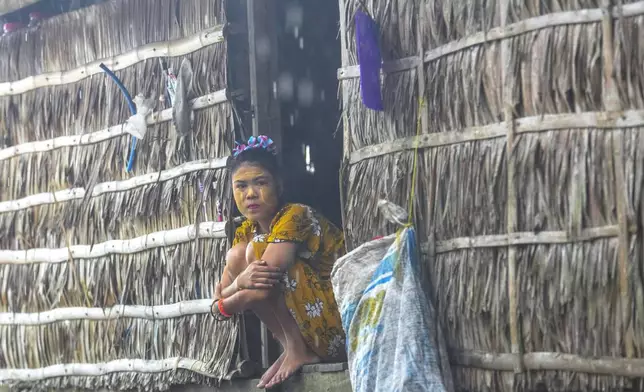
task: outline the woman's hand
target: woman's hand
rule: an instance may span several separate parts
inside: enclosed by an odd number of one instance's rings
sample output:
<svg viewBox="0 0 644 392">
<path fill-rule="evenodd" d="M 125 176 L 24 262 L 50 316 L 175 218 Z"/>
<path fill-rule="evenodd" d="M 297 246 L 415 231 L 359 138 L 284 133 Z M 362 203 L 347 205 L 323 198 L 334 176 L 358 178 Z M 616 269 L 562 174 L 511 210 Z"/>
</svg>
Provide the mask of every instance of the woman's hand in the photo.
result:
<svg viewBox="0 0 644 392">
<path fill-rule="evenodd" d="M 282 271 L 277 267 L 268 266 L 266 262 L 261 260 L 252 263 L 240 274 L 236 278 L 237 287 L 239 290 L 248 289 L 270 289 L 279 283 L 283 275 Z"/>
<path fill-rule="evenodd" d="M 214 297 L 215 301 L 218 300 L 223 299 L 221 282 L 220 284 L 218 281 L 215 286 L 215 290 Z"/>
</svg>

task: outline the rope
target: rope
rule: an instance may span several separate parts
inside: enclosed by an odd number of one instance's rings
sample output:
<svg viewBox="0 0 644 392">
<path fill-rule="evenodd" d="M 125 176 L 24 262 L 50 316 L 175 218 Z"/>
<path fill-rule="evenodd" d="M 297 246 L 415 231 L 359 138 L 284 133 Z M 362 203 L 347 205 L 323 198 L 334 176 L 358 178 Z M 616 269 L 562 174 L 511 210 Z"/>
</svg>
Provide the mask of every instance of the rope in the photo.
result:
<svg viewBox="0 0 644 392">
<path fill-rule="evenodd" d="M 414 152 L 412 174 L 412 181 L 411 188 L 409 196 L 408 205 L 408 222 L 405 228 L 407 228 L 413 225 L 414 199 L 417 179 L 418 167 L 418 156 L 420 143 L 421 127 L 421 114 L 423 109 L 425 105 L 424 99 L 422 96 L 419 100 L 418 107 L 415 143 L 414 148 Z"/>
</svg>

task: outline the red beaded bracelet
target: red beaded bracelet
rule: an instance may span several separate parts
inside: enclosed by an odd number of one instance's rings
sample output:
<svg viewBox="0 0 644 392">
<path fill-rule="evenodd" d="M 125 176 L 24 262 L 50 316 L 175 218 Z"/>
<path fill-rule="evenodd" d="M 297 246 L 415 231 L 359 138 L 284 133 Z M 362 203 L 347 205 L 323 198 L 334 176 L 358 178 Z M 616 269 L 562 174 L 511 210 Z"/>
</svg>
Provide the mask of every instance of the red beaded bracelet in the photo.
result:
<svg viewBox="0 0 644 392">
<path fill-rule="evenodd" d="M 225 312 L 223 305 L 223 300 L 219 299 L 221 300 L 216 301 L 218 302 L 218 309 L 221 315 L 227 318 L 231 318 L 232 316 Z"/>
</svg>

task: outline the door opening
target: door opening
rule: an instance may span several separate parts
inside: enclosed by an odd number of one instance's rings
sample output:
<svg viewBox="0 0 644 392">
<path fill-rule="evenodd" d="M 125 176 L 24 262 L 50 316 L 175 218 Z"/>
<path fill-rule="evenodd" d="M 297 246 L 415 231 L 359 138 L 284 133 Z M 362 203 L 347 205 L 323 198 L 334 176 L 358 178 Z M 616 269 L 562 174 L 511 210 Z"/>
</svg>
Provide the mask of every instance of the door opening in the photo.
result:
<svg viewBox="0 0 644 392">
<path fill-rule="evenodd" d="M 340 227 L 341 223 L 339 183 L 339 173 L 342 157 L 342 134 L 337 132 L 340 114 L 337 92 L 336 70 L 340 67 L 340 44 L 337 33 L 339 16 L 337 3 L 325 1 L 280 0 L 278 8 L 279 44 L 279 76 L 273 87 L 281 102 L 282 150 L 289 200 L 310 205 Z"/>
</svg>

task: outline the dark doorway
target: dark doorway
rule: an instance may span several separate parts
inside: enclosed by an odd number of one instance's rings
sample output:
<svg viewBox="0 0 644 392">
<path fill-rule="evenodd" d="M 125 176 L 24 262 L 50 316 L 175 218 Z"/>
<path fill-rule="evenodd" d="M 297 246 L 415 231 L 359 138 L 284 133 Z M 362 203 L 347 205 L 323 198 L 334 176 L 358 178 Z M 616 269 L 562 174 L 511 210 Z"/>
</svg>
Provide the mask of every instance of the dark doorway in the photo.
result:
<svg viewBox="0 0 644 392">
<path fill-rule="evenodd" d="M 339 173 L 342 157 L 342 133 L 337 131 L 341 114 L 337 97 L 338 85 L 336 73 L 341 64 L 338 32 L 339 10 L 338 3 L 331 1 L 297 0 L 273 0 L 276 7 L 275 13 L 278 29 L 278 77 L 273 82 L 273 94 L 279 99 L 282 137 L 281 142 L 281 153 L 288 200 L 312 206 L 341 228 L 341 212 L 339 182 Z M 227 38 L 229 55 L 228 86 L 232 91 L 249 91 L 248 38 L 246 34 L 232 34 Z M 262 339 L 260 335 L 260 322 L 251 312 L 247 312 L 244 318 L 246 322 L 245 335 L 249 358 L 256 363 L 262 363 Z M 243 95 L 234 98 L 237 124 L 236 136 L 239 141 L 252 134 L 252 122 L 253 110 L 249 98 Z M 245 2 L 227 1 L 228 22 L 238 24 L 240 32 L 247 29 Z M 270 362 L 274 361 L 278 354 L 277 343 L 268 338 L 268 354 Z"/>
<path fill-rule="evenodd" d="M 342 156 L 342 135 L 337 130 L 340 117 L 339 104 L 337 98 L 337 83 L 336 72 L 341 63 L 338 33 L 339 10 L 337 2 L 331 1 L 296 0 L 279 0 L 278 14 L 279 36 L 279 65 L 280 75 L 273 86 L 281 102 L 281 121 L 284 136 L 282 142 L 284 164 L 288 175 L 288 189 L 291 200 L 312 206 L 337 225 L 341 225 L 339 181 L 339 172 Z"/>
</svg>

